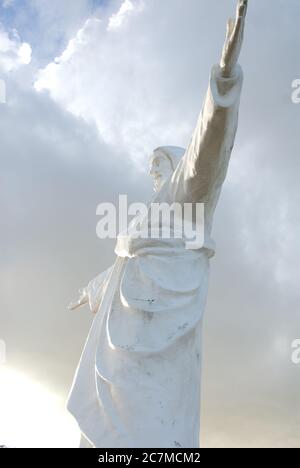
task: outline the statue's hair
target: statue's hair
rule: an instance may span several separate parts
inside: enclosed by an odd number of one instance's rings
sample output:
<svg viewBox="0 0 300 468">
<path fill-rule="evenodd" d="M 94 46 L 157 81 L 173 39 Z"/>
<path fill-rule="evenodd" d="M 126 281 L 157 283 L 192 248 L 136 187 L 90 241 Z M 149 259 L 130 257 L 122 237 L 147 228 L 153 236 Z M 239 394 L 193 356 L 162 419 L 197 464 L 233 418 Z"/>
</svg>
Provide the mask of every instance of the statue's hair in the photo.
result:
<svg viewBox="0 0 300 468">
<path fill-rule="evenodd" d="M 184 155 L 186 150 L 184 148 L 173 146 L 162 146 L 155 149 L 152 157 L 154 161 L 157 152 L 165 156 L 170 162 L 170 163 L 173 170 L 174 172 L 180 160 L 183 156 Z"/>
</svg>

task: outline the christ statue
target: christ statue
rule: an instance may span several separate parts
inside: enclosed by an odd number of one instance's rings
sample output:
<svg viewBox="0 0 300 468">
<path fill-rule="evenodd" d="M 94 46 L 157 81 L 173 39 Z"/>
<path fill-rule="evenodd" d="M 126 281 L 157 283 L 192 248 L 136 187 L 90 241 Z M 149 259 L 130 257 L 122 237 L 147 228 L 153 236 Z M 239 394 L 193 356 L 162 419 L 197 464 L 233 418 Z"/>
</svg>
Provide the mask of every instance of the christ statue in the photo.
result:
<svg viewBox="0 0 300 468">
<path fill-rule="evenodd" d="M 138 238 L 130 233 L 118 237 L 115 250 L 116 256 L 114 265 L 90 282 L 70 308 L 75 309 L 85 304 L 96 314 L 79 363 L 68 401 L 68 408 L 78 423 L 82 435 L 80 447 L 88 448 L 199 448 L 200 402 L 203 315 L 207 297 L 210 259 L 214 254 L 215 247 L 211 234 L 214 213 L 226 175 L 236 133 L 243 76 L 238 60 L 242 45 L 247 7 L 247 0 L 238 0 L 236 18 L 228 20 L 226 39 L 219 64 L 212 67 L 208 88 L 201 113 L 187 149 L 170 146 L 158 147 L 150 157 L 150 172 L 154 179 L 155 203 L 204 204 L 204 231 L 203 244 L 197 249 L 187 249 L 184 238 Z"/>
</svg>

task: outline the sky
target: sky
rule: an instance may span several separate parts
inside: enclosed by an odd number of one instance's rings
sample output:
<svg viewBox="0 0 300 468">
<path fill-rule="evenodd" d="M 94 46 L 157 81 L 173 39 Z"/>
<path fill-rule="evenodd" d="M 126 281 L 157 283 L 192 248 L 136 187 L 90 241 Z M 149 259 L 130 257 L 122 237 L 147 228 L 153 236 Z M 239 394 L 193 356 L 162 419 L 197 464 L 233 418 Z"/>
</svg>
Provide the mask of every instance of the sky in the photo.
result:
<svg viewBox="0 0 300 468">
<path fill-rule="evenodd" d="M 147 201 L 152 193 L 148 159 L 153 149 L 161 145 L 187 145 L 202 105 L 212 65 L 219 61 L 225 34 L 226 21 L 235 11 L 235 0 L 105 0 L 1 0 L 0 5 L 0 78 L 6 85 L 6 104 L 0 104 L 0 208 L 2 213 L 0 235 L 0 338 L 6 345 L 6 364 L 0 363 L 0 443 L 15 447 L 76 446 L 79 437 L 76 425 L 63 406 L 93 317 L 86 307 L 72 313 L 66 308 L 81 287 L 114 262 L 114 242 L 96 238 L 96 207 L 101 201 L 116 202 L 118 195 L 127 193 L 131 201 Z M 217 251 L 213 260 L 204 328 L 204 360 L 202 402 L 201 443 L 203 447 L 300 447 L 300 366 L 291 362 L 292 342 L 300 337 L 299 291 L 300 239 L 299 133 L 300 107 L 291 101 L 292 81 L 299 78 L 300 37 L 298 30 L 299 0 L 249 0 L 246 34 L 240 62 L 245 74 L 237 137 L 227 178 L 215 216 L 214 229 Z"/>
</svg>

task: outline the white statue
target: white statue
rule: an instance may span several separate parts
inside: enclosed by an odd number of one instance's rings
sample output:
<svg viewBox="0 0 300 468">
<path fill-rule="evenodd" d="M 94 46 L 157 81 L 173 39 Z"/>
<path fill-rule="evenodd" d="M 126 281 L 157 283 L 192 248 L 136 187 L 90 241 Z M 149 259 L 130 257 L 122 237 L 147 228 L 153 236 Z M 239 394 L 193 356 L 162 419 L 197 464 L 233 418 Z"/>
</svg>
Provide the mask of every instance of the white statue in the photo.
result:
<svg viewBox="0 0 300 468">
<path fill-rule="evenodd" d="M 68 400 L 68 408 L 78 422 L 82 435 L 81 447 L 112 448 L 176 448 L 199 448 L 200 410 L 201 347 L 202 322 L 208 289 L 209 259 L 214 253 L 214 245 L 211 235 L 213 215 L 226 174 L 237 127 L 239 103 L 242 84 L 242 71 L 238 63 L 243 37 L 247 7 L 247 0 L 239 0 L 235 20 L 229 19 L 226 39 L 220 64 L 213 67 L 203 109 L 187 150 L 171 147 L 157 148 L 151 158 L 151 173 L 154 178 L 155 202 L 205 203 L 205 235 L 203 247 L 197 250 L 187 250 L 182 239 L 137 239 L 131 236 L 119 237 L 115 251 L 117 255 L 114 266 L 98 276 L 82 291 L 78 300 L 69 306 L 73 310 L 87 302 L 96 315 L 82 355 Z"/>
</svg>

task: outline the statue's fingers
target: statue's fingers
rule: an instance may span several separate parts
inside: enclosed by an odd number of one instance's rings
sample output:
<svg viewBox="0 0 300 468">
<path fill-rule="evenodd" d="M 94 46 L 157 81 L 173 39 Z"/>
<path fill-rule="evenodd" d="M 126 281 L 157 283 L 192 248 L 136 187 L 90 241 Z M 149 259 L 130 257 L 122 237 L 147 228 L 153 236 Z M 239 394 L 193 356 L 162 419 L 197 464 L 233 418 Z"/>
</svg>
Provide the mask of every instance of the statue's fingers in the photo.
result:
<svg viewBox="0 0 300 468">
<path fill-rule="evenodd" d="M 231 39 L 234 43 L 242 39 L 245 25 L 245 20 L 247 8 L 248 3 L 247 0 L 239 0 L 239 2 L 237 6 L 236 19 L 235 17 L 234 23 L 232 27 Z"/>
<path fill-rule="evenodd" d="M 82 296 L 77 300 L 70 303 L 68 307 L 69 310 L 74 310 L 78 308 L 83 305 L 85 305 L 88 301 L 88 299 L 86 295 Z"/>
<path fill-rule="evenodd" d="M 247 11 L 248 4 L 248 0 L 239 0 L 239 2 L 237 8 L 237 17 L 245 19 Z"/>
<path fill-rule="evenodd" d="M 81 296 L 78 302 L 79 305 L 83 305 L 87 303 L 88 301 L 88 296 L 85 294 Z"/>
<path fill-rule="evenodd" d="M 235 24 L 235 20 L 233 18 L 229 18 L 229 20 L 227 22 L 226 40 L 228 42 L 231 37 L 234 30 Z"/>
<path fill-rule="evenodd" d="M 79 301 L 83 302 L 84 304 L 87 301 L 88 297 L 87 289 L 85 288 L 81 288 L 80 290 L 79 288 L 80 297 Z"/>
<path fill-rule="evenodd" d="M 229 21 L 230 34 L 232 34 L 235 26 L 235 20 L 234 18 L 230 18 Z"/>
<path fill-rule="evenodd" d="M 79 306 L 78 302 L 72 302 L 68 305 L 68 309 L 70 310 L 74 310 L 78 308 Z"/>
<path fill-rule="evenodd" d="M 245 17 L 242 17 L 238 16 L 235 22 L 232 34 L 232 40 L 235 41 L 242 39 L 245 25 Z"/>
</svg>

